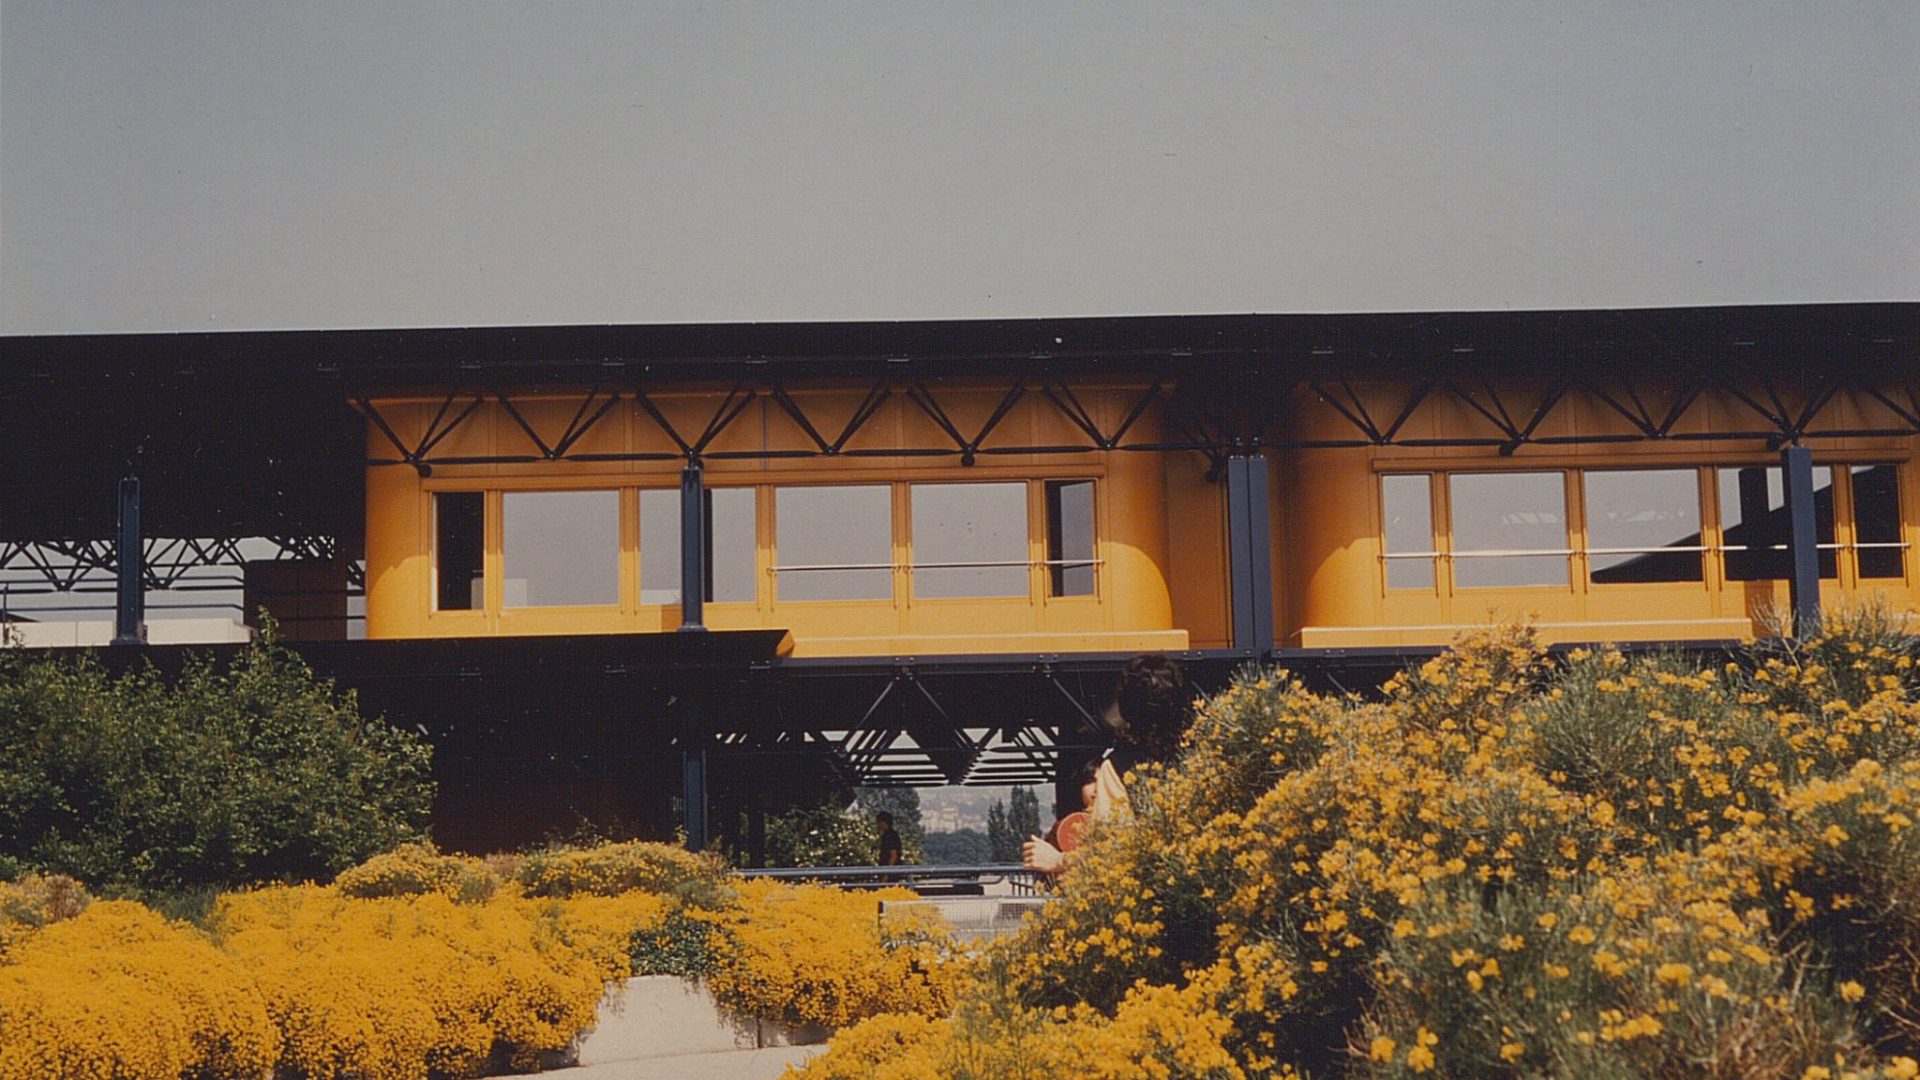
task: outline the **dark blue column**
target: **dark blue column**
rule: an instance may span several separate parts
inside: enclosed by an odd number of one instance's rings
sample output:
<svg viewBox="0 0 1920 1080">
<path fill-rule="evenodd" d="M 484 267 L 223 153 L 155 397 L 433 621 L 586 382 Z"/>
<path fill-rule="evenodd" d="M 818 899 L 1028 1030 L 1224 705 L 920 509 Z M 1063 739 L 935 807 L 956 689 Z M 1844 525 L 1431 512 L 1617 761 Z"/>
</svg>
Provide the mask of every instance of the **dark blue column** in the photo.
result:
<svg viewBox="0 0 1920 1080">
<path fill-rule="evenodd" d="M 706 503 L 701 466 L 696 463 L 683 468 L 681 490 L 681 576 L 682 616 L 681 631 L 704 631 L 703 604 L 708 587 L 709 568 Z"/>
<path fill-rule="evenodd" d="M 709 731 L 704 712 L 697 693 L 690 692 L 682 697 L 681 733 L 683 776 L 683 827 L 688 851 L 703 851 L 709 842 L 709 797 L 707 779 Z"/>
<path fill-rule="evenodd" d="M 1263 454 L 1229 456 L 1226 474 L 1228 513 L 1230 589 L 1234 644 L 1235 649 L 1267 652 L 1275 646 L 1267 463 Z"/>
<path fill-rule="evenodd" d="M 144 619 L 144 565 L 143 542 L 140 518 L 140 483 L 137 477 L 122 478 L 118 486 L 118 532 L 116 542 L 116 560 L 117 568 L 115 632 L 113 640 L 114 645 L 140 645 L 145 643 L 147 634 Z"/>
<path fill-rule="evenodd" d="M 1790 521 L 1789 553 L 1791 558 L 1790 594 L 1795 635 L 1806 635 L 1818 632 L 1821 619 L 1818 537 L 1812 457 L 1810 450 L 1802 446 L 1789 446 L 1782 451 L 1782 470 L 1785 482 L 1786 506 Z"/>
</svg>

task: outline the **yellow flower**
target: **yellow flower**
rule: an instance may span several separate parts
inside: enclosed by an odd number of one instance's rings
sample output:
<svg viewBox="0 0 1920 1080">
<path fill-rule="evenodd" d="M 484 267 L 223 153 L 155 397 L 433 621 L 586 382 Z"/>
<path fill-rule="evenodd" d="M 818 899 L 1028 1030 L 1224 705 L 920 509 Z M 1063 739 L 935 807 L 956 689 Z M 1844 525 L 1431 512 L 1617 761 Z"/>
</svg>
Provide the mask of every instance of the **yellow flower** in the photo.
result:
<svg viewBox="0 0 1920 1080">
<path fill-rule="evenodd" d="M 1391 1061 L 1397 1045 L 1393 1039 L 1381 1035 L 1373 1040 L 1370 1047 L 1370 1059 L 1375 1062 L 1386 1063 Z"/>
<path fill-rule="evenodd" d="M 1863 999 L 1866 993 L 1864 986 L 1858 982 L 1849 980 L 1842 982 L 1838 985 L 1838 991 L 1843 1000 L 1849 1002 L 1857 1002 Z"/>
<path fill-rule="evenodd" d="M 1523 1044 L 1515 1042 L 1502 1044 L 1499 1053 L 1502 1059 L 1509 1062 L 1516 1062 L 1525 1054 L 1525 1048 Z"/>
</svg>

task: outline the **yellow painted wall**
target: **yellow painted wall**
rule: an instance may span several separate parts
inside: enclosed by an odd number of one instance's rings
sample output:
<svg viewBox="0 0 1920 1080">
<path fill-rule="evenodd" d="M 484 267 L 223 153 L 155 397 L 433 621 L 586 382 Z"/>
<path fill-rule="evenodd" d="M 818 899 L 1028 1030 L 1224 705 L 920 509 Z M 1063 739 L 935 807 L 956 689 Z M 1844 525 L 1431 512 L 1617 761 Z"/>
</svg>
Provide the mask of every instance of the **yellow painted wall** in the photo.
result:
<svg viewBox="0 0 1920 1080">
<path fill-rule="evenodd" d="M 1175 616 L 1175 565 L 1165 508 L 1170 455 L 1142 453 L 997 454 L 996 446 L 1077 445 L 1086 437 L 1035 393 L 1014 404 L 984 442 L 975 466 L 961 466 L 952 454 L 935 457 L 858 456 L 859 451 L 902 447 L 952 448 L 951 439 L 924 410 L 897 394 L 833 457 L 766 457 L 816 446 L 789 413 L 770 398 L 755 399 L 705 450 L 705 483 L 711 488 L 751 486 L 758 492 L 757 599 L 705 605 L 705 624 L 716 629 L 771 627 L 790 629 L 796 655 L 898 655 L 1014 651 L 1128 651 L 1185 649 L 1191 640 Z M 640 605 L 636 488 L 678 488 L 679 448 L 641 403 L 624 398 L 571 450 L 571 454 L 661 455 L 658 461 L 549 462 L 505 406 L 489 399 L 433 449 L 437 458 L 527 456 L 527 462 L 435 466 L 427 478 L 406 465 L 371 466 L 367 482 L 367 632 L 375 638 L 663 631 L 678 627 L 678 605 Z M 897 569 L 893 600 L 781 602 L 774 572 L 774 486 L 810 484 L 1036 481 L 1046 479 L 1095 480 L 1096 596 L 1047 597 L 1044 566 L 1032 566 L 1030 598 L 914 599 L 906 570 Z M 607 488 L 623 490 L 622 600 L 606 608 L 507 608 L 503 606 L 499 494 L 489 494 L 488 595 L 485 611 L 434 611 L 432 496 L 445 490 L 522 491 Z M 689 442 L 706 430 L 728 389 L 696 387 L 648 396 L 648 402 Z M 792 397 L 824 439 L 837 440 L 866 395 L 864 385 L 798 390 Z M 464 399 L 442 414 L 443 398 L 374 401 L 374 407 L 403 444 L 415 445 L 435 421 L 459 415 Z M 941 386 L 933 394 L 956 428 L 970 436 L 982 429 L 1001 403 L 1004 390 Z M 521 418 L 552 446 L 580 411 L 580 395 L 513 400 Z M 1075 392 L 1105 430 L 1119 425 L 1141 388 L 1079 386 Z M 1029 483 L 1029 558 L 1045 558 L 1045 517 L 1039 485 Z M 902 491 L 895 498 L 894 562 L 906 563 L 910 526 Z M 397 457 L 392 441 L 370 421 L 367 452 L 374 459 Z M 1182 543 L 1180 570 L 1195 558 L 1193 549 L 1220 545 Z M 1157 420 L 1143 419 L 1135 432 L 1152 439 Z M 1182 603 L 1203 613 L 1207 604 L 1184 597 Z"/>
<path fill-rule="evenodd" d="M 1284 482 L 1275 558 L 1287 603 L 1280 636 L 1284 644 L 1308 647 L 1444 644 L 1464 628 L 1519 619 L 1532 620 L 1548 641 L 1609 641 L 1747 638 L 1765 632 L 1770 615 L 1788 604 L 1786 582 L 1723 582 L 1717 552 L 1707 552 L 1700 583 L 1596 584 L 1587 581 L 1584 558 L 1576 555 L 1567 587 L 1455 588 L 1444 557 L 1431 592 L 1385 588 L 1379 477 L 1387 473 L 1567 470 L 1569 527 L 1576 549 L 1585 541 L 1580 469 L 1777 465 L 1780 457 L 1761 440 L 1712 438 L 1765 426 L 1746 405 L 1726 394 L 1709 393 L 1689 409 L 1669 440 L 1624 442 L 1605 440 L 1634 432 L 1625 417 L 1591 396 L 1575 392 L 1554 408 L 1536 434 L 1576 440 L 1559 446 L 1526 445 L 1505 456 L 1497 448 L 1377 447 L 1290 450 L 1272 455 Z M 1810 439 L 1816 464 L 1891 463 L 1900 465 L 1906 577 L 1897 581 L 1858 581 L 1843 550 L 1839 578 L 1823 585 L 1823 602 L 1830 606 L 1877 598 L 1900 609 L 1920 609 L 1920 462 L 1920 437 Z M 1437 391 L 1413 413 L 1400 437 L 1410 440 L 1497 437 L 1498 431 L 1456 396 Z M 1898 420 L 1865 395 L 1841 395 L 1821 410 L 1815 427 L 1836 430 L 1898 427 Z M 1357 430 L 1332 409 L 1309 402 L 1296 407 L 1296 436 L 1302 440 L 1354 439 Z M 1373 416 L 1393 418 L 1407 400 L 1412 384 L 1383 382 L 1356 387 Z M 1717 544 L 1716 501 L 1710 485 L 1703 498 L 1703 542 Z M 1853 541 L 1843 485 L 1837 485 L 1837 542 Z M 1439 483 L 1434 507 L 1444 552 L 1449 535 L 1444 483 Z M 1531 406 L 1526 387 L 1502 395 Z M 1658 416 L 1669 406 L 1669 397 L 1648 402 Z"/>
</svg>

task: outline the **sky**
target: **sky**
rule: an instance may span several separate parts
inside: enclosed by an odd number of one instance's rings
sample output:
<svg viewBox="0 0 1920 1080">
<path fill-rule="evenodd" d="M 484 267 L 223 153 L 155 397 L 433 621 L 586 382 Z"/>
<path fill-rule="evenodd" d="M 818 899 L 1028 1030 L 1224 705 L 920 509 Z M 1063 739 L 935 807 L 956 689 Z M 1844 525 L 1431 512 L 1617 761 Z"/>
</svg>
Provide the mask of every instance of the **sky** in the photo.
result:
<svg viewBox="0 0 1920 1080">
<path fill-rule="evenodd" d="M 1652 306 L 1920 299 L 1920 3 L 1846 3 L 992 3 L 206 2 L 130 3 L 0 0 L 0 333 Z"/>
</svg>

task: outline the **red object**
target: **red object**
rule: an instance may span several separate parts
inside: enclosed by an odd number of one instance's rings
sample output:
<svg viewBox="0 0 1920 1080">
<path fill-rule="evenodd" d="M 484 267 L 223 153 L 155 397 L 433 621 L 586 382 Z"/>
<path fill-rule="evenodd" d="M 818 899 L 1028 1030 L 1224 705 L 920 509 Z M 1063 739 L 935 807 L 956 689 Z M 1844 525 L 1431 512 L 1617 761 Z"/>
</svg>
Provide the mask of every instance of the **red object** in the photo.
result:
<svg viewBox="0 0 1920 1080">
<path fill-rule="evenodd" d="M 1058 849 L 1063 852 L 1071 852 L 1079 847 L 1085 833 L 1093 822 L 1087 812 L 1075 812 L 1061 819 L 1056 827 L 1056 840 Z"/>
</svg>

